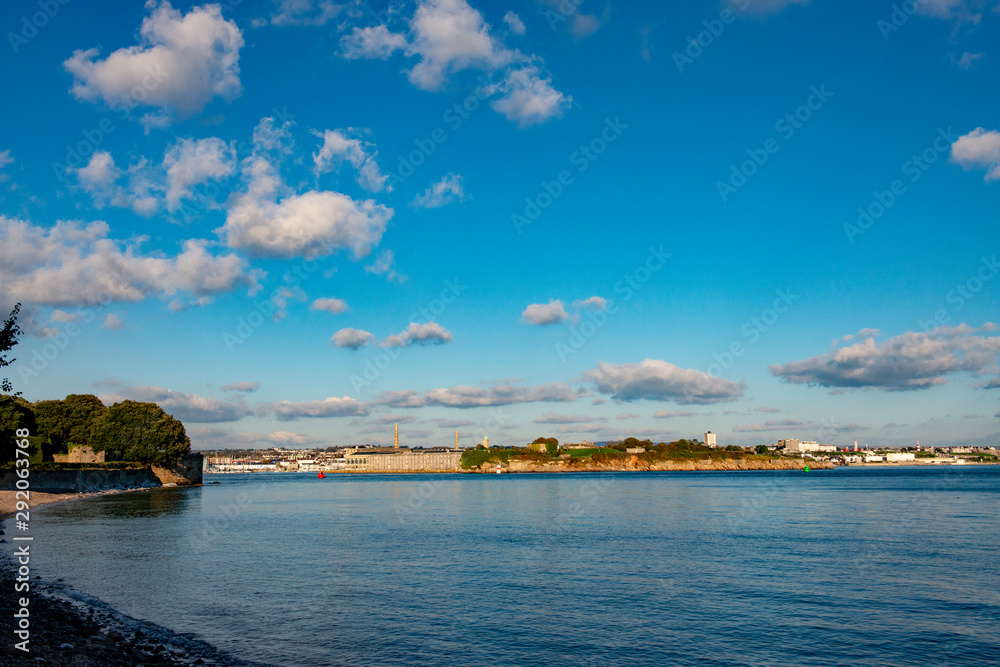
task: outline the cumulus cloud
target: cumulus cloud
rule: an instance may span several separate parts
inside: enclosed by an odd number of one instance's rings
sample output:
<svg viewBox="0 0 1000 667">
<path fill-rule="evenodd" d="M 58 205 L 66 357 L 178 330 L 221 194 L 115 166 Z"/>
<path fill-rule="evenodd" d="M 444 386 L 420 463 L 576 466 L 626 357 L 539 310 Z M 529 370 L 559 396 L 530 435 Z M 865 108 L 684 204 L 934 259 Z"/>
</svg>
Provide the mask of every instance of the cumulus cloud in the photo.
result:
<svg viewBox="0 0 1000 667">
<path fill-rule="evenodd" d="M 625 412 L 617 414 L 616 419 L 622 420 L 639 418 L 641 415 Z"/>
<path fill-rule="evenodd" d="M 309 191 L 302 194 L 282 194 L 286 189 L 272 164 L 264 157 L 258 155 L 247 159 L 243 174 L 249 175 L 247 191 L 237 194 L 228 212 L 224 226 L 216 231 L 222 235 L 229 246 L 257 257 L 280 258 L 304 257 L 313 258 L 332 254 L 342 249 L 351 249 L 356 259 L 366 256 L 380 240 L 394 211 L 371 200 L 356 201 L 346 195 L 330 191 Z"/>
<path fill-rule="evenodd" d="M 746 387 L 745 383 L 722 379 L 701 371 L 681 368 L 666 361 L 647 359 L 638 364 L 630 363 L 615 365 L 600 361 L 597 368 L 584 372 L 583 378 L 593 381 L 598 393 L 612 395 L 615 400 L 630 401 L 643 399 L 675 402 L 681 404 L 703 404 L 733 401 L 742 396 Z"/>
<path fill-rule="evenodd" d="M 167 125 L 174 115 L 188 116 L 198 113 L 216 96 L 232 101 L 240 94 L 239 53 L 244 43 L 242 33 L 234 22 L 225 20 L 218 4 L 195 7 L 184 16 L 166 1 L 147 3 L 153 11 L 143 20 L 140 30 L 141 40 L 139 45 L 117 50 L 101 61 L 98 48 L 76 51 L 62 64 L 75 79 L 70 92 L 77 98 L 90 101 L 102 100 L 111 107 L 129 109 L 136 105 L 152 107 L 157 110 L 142 119 L 147 128 Z"/>
<path fill-rule="evenodd" d="M 584 300 L 578 300 L 573 302 L 573 308 L 580 310 L 586 309 L 589 310 L 605 310 L 607 306 L 607 302 L 604 298 L 597 296 L 593 296 Z"/>
<path fill-rule="evenodd" d="M 320 132 L 314 130 L 313 134 L 323 140 L 323 144 L 313 156 L 314 171 L 317 176 L 337 169 L 342 162 L 347 161 L 358 171 L 357 183 L 363 188 L 371 192 L 379 192 L 386 188 L 385 182 L 388 177 L 382 173 L 376 159 L 378 153 L 371 144 L 347 135 L 353 130 L 327 130 Z"/>
<path fill-rule="evenodd" d="M 183 422 L 221 422 L 238 421 L 251 412 L 243 401 L 231 401 L 174 391 L 156 386 L 122 387 L 112 394 L 102 394 L 98 396 L 106 405 L 128 399 L 139 401 L 156 403 L 165 411 Z"/>
<path fill-rule="evenodd" d="M 850 388 L 872 387 L 894 392 L 924 389 L 947 383 L 945 376 L 963 371 L 979 374 L 989 371 L 995 367 L 1000 346 L 1000 337 L 982 336 L 983 332 L 996 330 L 996 325 L 988 324 L 979 330 L 963 325 L 956 327 L 940 327 L 929 332 L 908 332 L 877 343 L 873 336 L 855 344 L 804 360 L 770 366 L 770 373 L 789 383 Z"/>
<path fill-rule="evenodd" d="M 311 307 L 313 310 L 317 310 L 329 312 L 333 314 L 339 314 L 344 312 L 349 309 L 346 301 L 338 298 L 320 298 L 313 301 Z"/>
<path fill-rule="evenodd" d="M 395 266 L 395 259 L 393 250 L 386 249 L 379 252 L 372 264 L 364 267 L 364 271 L 377 275 L 385 275 L 390 282 L 404 283 L 409 277 L 398 272 Z"/>
<path fill-rule="evenodd" d="M 217 138 L 206 138 L 198 140 L 183 139 L 166 151 L 163 162 L 167 184 L 165 198 L 167 209 L 173 213 L 179 208 L 182 200 L 192 198 L 192 187 L 210 180 L 220 180 L 231 175 L 236 170 L 236 155 L 234 147 Z"/>
<path fill-rule="evenodd" d="M 10 149 L 5 149 L 7 150 L 0 151 L 0 169 L 3 169 L 14 161 L 10 154 Z"/>
<path fill-rule="evenodd" d="M 419 0 L 406 34 L 393 32 L 385 25 L 355 29 L 341 40 L 342 55 L 347 58 L 387 58 L 397 50 L 419 60 L 407 73 L 409 80 L 418 88 L 429 91 L 441 90 L 451 75 L 464 70 L 475 69 L 499 75 L 498 80 L 483 87 L 480 91 L 487 96 L 500 96 L 490 104 L 493 108 L 522 127 L 542 122 L 561 115 L 571 104 L 571 98 L 553 88 L 550 77 L 543 71 L 541 59 L 533 55 L 528 56 L 506 46 L 492 34 L 481 13 L 469 5 L 466 0 Z M 507 13 L 505 21 L 512 34 L 523 34 L 524 24 L 512 11 Z"/>
<path fill-rule="evenodd" d="M 955 141 L 951 148 L 951 154 L 950 161 L 960 165 L 967 170 L 975 168 L 986 168 L 985 180 L 990 181 L 1000 179 L 1000 132 L 993 130 L 988 131 L 983 128 L 979 127 Z"/>
<path fill-rule="evenodd" d="M 114 331 L 120 330 L 123 326 L 124 322 L 119 316 L 113 313 L 109 313 L 106 317 L 102 325 L 103 328 Z"/>
<path fill-rule="evenodd" d="M 343 56 L 349 59 L 358 59 L 362 58 L 386 60 L 397 50 L 405 49 L 408 45 L 405 35 L 391 32 L 386 25 L 378 25 L 363 28 L 355 27 L 351 33 L 342 37 L 340 43 Z"/>
<path fill-rule="evenodd" d="M 486 88 L 489 94 L 499 93 L 500 97 L 491 102 L 491 107 L 522 128 L 547 121 L 560 116 L 571 106 L 572 98 L 553 88 L 551 84 L 551 77 L 544 76 L 534 64 L 508 70 L 502 81 Z"/>
<path fill-rule="evenodd" d="M 526 33 L 526 28 L 520 17 L 512 11 L 508 11 L 505 15 L 503 19 L 512 33 L 518 35 L 522 35 Z"/>
<path fill-rule="evenodd" d="M 469 386 L 458 386 L 428 390 L 422 394 L 412 390 L 384 392 L 377 398 L 376 403 L 383 406 L 402 408 L 413 408 L 429 406 L 438 406 L 465 409 L 479 407 L 486 407 L 538 402 L 572 402 L 579 396 L 567 385 L 560 383 L 551 383 L 534 387 L 504 385 L 486 389 Z"/>
<path fill-rule="evenodd" d="M 449 173 L 440 181 L 434 184 L 423 193 L 419 195 L 411 202 L 412 206 L 420 208 L 437 208 L 450 203 L 456 199 L 461 199 L 464 195 L 462 177 L 455 174 Z"/>
<path fill-rule="evenodd" d="M 232 391 L 245 393 L 249 393 L 258 390 L 260 385 L 259 382 L 253 381 L 245 381 L 241 382 L 236 382 L 221 386 L 219 391 L 227 392 Z"/>
<path fill-rule="evenodd" d="M 331 345 L 342 348 L 357 350 L 370 344 L 375 341 L 375 336 L 370 332 L 358 329 L 350 328 L 343 328 L 335 333 L 330 340 Z"/>
<path fill-rule="evenodd" d="M 14 299 L 38 305 L 71 306 L 113 301 L 138 301 L 152 295 L 172 295 L 181 290 L 199 296 L 230 291 L 239 286 L 252 286 L 255 281 L 246 271 L 245 262 L 234 254 L 214 255 L 208 252 L 206 241 L 186 240 L 181 253 L 173 257 L 144 255 L 137 244 L 108 239 L 109 226 L 103 222 L 88 223 L 62 221 L 49 228 L 38 227 L 26 222 L 0 216 L 0 282 L 5 293 Z"/>
<path fill-rule="evenodd" d="M 193 198 L 193 187 L 211 180 L 221 180 L 236 172 L 235 148 L 216 137 L 197 140 L 183 139 L 167 148 L 161 164 L 154 164 L 143 157 L 123 170 L 117 167 L 110 152 L 95 150 L 86 166 L 76 169 L 69 169 L 76 177 L 81 188 L 92 196 L 97 209 L 109 205 L 132 209 L 145 217 L 155 213 L 162 202 L 172 214 L 180 208 L 183 200 Z M 208 201 L 208 206 L 214 206 L 214 201 Z"/>
<path fill-rule="evenodd" d="M 546 304 L 530 304 L 522 313 L 522 320 L 528 324 L 537 325 L 549 325 L 559 323 L 564 321 L 569 317 L 561 300 L 551 300 Z"/>
<path fill-rule="evenodd" d="M 545 424 L 585 424 L 596 419 L 585 415 L 566 415 L 553 412 L 549 412 L 533 420 L 534 423 Z"/>
<path fill-rule="evenodd" d="M 284 401 L 258 406 L 257 414 L 274 414 L 279 421 L 293 421 L 303 418 L 315 418 L 357 416 L 368 416 L 369 408 L 363 403 L 351 397 L 345 396 L 340 398 L 331 397 L 321 400 L 298 402 Z"/>
<path fill-rule="evenodd" d="M 405 331 L 398 334 L 388 336 L 380 346 L 385 347 L 405 347 L 415 345 L 439 345 L 451 342 L 453 338 L 452 334 L 439 324 L 435 322 L 410 323 Z"/>
</svg>

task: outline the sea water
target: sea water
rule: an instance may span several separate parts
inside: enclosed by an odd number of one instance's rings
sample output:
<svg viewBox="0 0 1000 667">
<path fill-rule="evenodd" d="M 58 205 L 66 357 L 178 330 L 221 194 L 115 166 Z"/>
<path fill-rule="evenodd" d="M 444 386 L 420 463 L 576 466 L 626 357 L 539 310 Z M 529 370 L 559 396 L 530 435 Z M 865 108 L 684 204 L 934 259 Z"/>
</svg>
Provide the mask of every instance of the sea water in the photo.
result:
<svg viewBox="0 0 1000 667">
<path fill-rule="evenodd" d="M 361 475 L 269 474 L 209 475 L 203 488 L 166 488 L 55 504 L 33 511 L 33 572 L 99 598 L 125 614 L 196 636 L 238 658 L 278 665 L 1000 665 L 1000 466 L 843 468 L 832 471 L 597 473 L 498 475 Z"/>
</svg>

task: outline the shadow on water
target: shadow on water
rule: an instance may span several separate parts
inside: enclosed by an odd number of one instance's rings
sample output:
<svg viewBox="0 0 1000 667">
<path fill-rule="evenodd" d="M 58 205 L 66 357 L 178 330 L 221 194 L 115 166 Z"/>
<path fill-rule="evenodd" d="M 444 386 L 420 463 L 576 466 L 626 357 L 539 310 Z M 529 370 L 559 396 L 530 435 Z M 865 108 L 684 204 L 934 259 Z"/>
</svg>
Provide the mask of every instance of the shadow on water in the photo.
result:
<svg viewBox="0 0 1000 667">
<path fill-rule="evenodd" d="M 46 514 L 51 517 L 72 516 L 78 520 L 135 518 L 140 517 L 151 518 L 185 513 L 193 503 L 200 502 L 202 487 L 190 488 L 169 487 L 152 489 L 147 491 L 128 492 L 105 495 L 80 502 L 62 503 L 46 508 Z"/>
</svg>

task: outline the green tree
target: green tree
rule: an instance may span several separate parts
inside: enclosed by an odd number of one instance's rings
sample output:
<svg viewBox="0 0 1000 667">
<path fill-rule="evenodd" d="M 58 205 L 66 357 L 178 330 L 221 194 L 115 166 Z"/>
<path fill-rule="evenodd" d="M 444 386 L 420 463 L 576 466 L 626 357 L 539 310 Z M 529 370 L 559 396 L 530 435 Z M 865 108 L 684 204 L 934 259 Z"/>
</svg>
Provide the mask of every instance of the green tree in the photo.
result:
<svg viewBox="0 0 1000 667">
<path fill-rule="evenodd" d="M 756 446 L 756 453 L 759 454 L 767 454 L 769 450 L 767 446 L 768 445 L 761 444 Z"/>
<path fill-rule="evenodd" d="M 166 467 L 174 464 L 190 451 L 190 441 L 181 422 L 165 412 L 154 403 L 125 400 L 110 407 L 106 413 L 92 425 L 89 441 L 94 450 L 111 452 L 121 460 L 148 463 Z"/>
<path fill-rule="evenodd" d="M 21 429 L 27 429 L 31 436 L 29 440 L 30 444 L 29 449 L 31 463 L 41 462 L 40 438 L 36 438 L 36 422 L 35 417 L 28 402 L 18 397 L 7 395 L 0 395 L 0 439 L 0 464 L 10 463 L 16 456 L 16 430 Z"/>
<path fill-rule="evenodd" d="M 54 400 L 38 401 L 31 405 L 35 416 L 39 435 L 44 439 L 43 452 L 47 460 L 51 459 L 52 454 L 67 452 L 71 446 L 89 445 L 90 431 L 94 423 L 109 410 L 95 395 L 77 395 L 73 394 L 62 400 Z"/>
<path fill-rule="evenodd" d="M 21 304 L 17 303 L 12 310 L 7 320 L 4 321 L 3 327 L 0 331 L 0 368 L 7 367 L 17 360 L 14 358 L 7 359 L 7 353 L 12 350 L 17 343 L 17 337 L 23 333 L 17 324 L 17 317 L 20 311 Z M 9 378 L 3 378 L 0 381 L 0 391 L 6 394 L 11 394 L 13 388 Z M 20 392 L 15 392 L 13 396 L 20 396 Z"/>
<path fill-rule="evenodd" d="M 556 455 L 558 451 L 558 446 L 557 442 L 545 442 L 546 453 L 552 456 Z M 554 438 L 551 440 L 555 440 Z"/>
</svg>

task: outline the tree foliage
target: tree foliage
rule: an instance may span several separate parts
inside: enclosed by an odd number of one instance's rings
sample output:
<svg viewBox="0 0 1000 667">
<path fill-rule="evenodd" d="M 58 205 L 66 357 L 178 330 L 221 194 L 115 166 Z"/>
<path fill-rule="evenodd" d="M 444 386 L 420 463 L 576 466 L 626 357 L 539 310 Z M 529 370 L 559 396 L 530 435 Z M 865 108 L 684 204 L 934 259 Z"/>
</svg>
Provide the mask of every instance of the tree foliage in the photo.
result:
<svg viewBox="0 0 1000 667">
<path fill-rule="evenodd" d="M 764 455 L 762 454 L 767 454 L 769 450 L 768 446 L 763 444 L 761 444 L 756 446 L 756 453 L 759 454 Z"/>
<path fill-rule="evenodd" d="M 7 353 L 11 351 L 18 341 L 17 338 L 23 333 L 17 324 L 17 318 L 22 304 L 17 303 L 12 310 L 9 316 L 4 322 L 3 328 L 0 331 L 0 368 L 7 367 L 17 360 L 14 358 L 7 359 Z M 5 394 L 10 394 L 13 388 L 9 378 L 2 378 L 0 381 L 0 390 Z M 20 392 L 12 394 L 15 396 L 20 396 Z"/>
<path fill-rule="evenodd" d="M 0 439 L 0 463 L 9 463 L 15 459 L 16 439 L 16 430 L 21 429 L 27 429 L 31 436 L 36 436 L 36 424 L 35 417 L 28 402 L 16 396 L 0 395 Z M 39 438 L 31 437 L 29 451 L 33 462 L 37 462 L 39 458 L 40 448 L 38 444 Z"/>
<path fill-rule="evenodd" d="M 89 441 L 94 450 L 111 452 L 118 458 L 122 460 L 143 462 L 161 466 L 172 466 L 190 451 L 190 442 L 181 422 L 163 411 L 157 404 L 126 400 L 111 406 L 103 416 L 96 420 L 91 429 Z"/>
<path fill-rule="evenodd" d="M 48 461 L 52 454 L 68 451 L 72 445 L 89 445 L 91 429 L 96 421 L 104 416 L 108 409 L 95 395 L 79 395 L 73 394 L 62 400 L 50 400 L 38 401 L 32 404 L 32 409 L 35 415 L 39 435 L 46 441 L 43 447 Z"/>
</svg>

